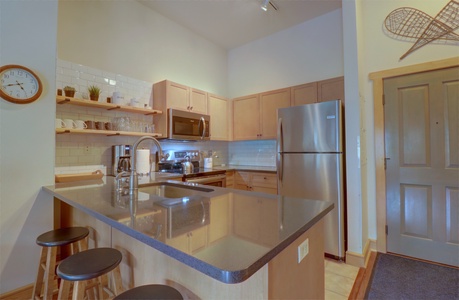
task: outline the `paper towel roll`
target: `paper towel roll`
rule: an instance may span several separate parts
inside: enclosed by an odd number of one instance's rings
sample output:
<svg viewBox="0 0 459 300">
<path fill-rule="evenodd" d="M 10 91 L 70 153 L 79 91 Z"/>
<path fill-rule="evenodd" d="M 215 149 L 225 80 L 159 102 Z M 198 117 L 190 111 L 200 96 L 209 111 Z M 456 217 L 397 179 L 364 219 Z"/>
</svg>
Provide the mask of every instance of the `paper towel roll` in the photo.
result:
<svg viewBox="0 0 459 300">
<path fill-rule="evenodd" d="M 148 149 L 140 149 L 136 150 L 136 170 L 138 174 L 149 174 L 150 172 L 150 150 Z"/>
</svg>

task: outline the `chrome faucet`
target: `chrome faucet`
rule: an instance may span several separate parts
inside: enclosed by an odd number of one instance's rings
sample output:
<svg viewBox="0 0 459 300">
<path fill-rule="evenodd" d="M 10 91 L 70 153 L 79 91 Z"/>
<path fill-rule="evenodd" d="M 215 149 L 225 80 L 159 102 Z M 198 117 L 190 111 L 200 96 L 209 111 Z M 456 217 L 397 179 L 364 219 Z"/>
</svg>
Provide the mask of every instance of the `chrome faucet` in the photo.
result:
<svg viewBox="0 0 459 300">
<path fill-rule="evenodd" d="M 132 199 L 133 196 L 136 200 L 137 199 L 138 189 L 138 176 L 136 170 L 136 151 L 140 143 L 144 141 L 145 140 L 151 140 L 154 142 L 158 149 L 158 158 L 160 161 L 163 156 L 163 152 L 160 144 L 158 140 L 151 136 L 144 136 L 140 138 L 134 143 L 134 144 L 132 148 L 131 155 L 131 170 L 129 186 L 129 193 Z"/>
</svg>

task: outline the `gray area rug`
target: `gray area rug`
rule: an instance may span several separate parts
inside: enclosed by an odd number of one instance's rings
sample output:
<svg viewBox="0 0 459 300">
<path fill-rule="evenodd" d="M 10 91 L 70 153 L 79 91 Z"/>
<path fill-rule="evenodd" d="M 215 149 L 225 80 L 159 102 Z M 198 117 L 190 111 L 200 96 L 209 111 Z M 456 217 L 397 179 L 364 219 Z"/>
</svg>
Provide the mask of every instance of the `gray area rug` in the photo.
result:
<svg viewBox="0 0 459 300">
<path fill-rule="evenodd" d="M 394 255 L 378 253 L 373 273 L 372 279 L 369 286 L 366 299 L 374 300 L 387 299 L 393 300 L 398 299 L 421 299 L 444 300 L 459 299 L 459 270 L 400 257 Z"/>
</svg>

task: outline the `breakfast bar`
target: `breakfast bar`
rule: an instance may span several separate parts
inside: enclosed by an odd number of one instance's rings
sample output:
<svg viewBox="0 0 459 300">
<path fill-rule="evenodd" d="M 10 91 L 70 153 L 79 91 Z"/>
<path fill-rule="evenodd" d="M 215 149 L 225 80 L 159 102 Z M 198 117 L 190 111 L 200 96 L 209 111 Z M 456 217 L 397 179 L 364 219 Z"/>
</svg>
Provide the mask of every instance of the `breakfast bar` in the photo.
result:
<svg viewBox="0 0 459 300">
<path fill-rule="evenodd" d="M 141 180 L 136 201 L 128 193 L 115 191 L 115 178 L 109 177 L 90 181 L 62 183 L 44 187 L 45 191 L 53 195 L 55 199 L 55 214 L 58 220 L 56 226 L 80 225 L 90 228 L 90 247 L 113 247 L 124 253 L 121 268 L 124 288 L 129 288 L 150 283 L 160 283 L 172 286 L 179 290 L 186 299 L 233 299 L 324 298 L 323 224 L 322 219 L 333 207 L 332 203 L 317 200 L 301 199 L 169 180 L 167 175 L 157 173 Z"/>
</svg>

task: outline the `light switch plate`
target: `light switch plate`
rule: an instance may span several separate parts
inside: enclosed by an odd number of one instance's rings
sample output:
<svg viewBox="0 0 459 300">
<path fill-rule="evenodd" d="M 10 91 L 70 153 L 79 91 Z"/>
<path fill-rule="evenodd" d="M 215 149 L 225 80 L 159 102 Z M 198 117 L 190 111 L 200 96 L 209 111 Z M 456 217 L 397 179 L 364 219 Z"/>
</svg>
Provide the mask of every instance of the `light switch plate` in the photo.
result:
<svg viewBox="0 0 459 300">
<path fill-rule="evenodd" d="M 300 263 L 307 255 L 309 251 L 309 241 L 307 238 L 305 241 L 301 243 L 298 247 L 298 263 Z"/>
</svg>

